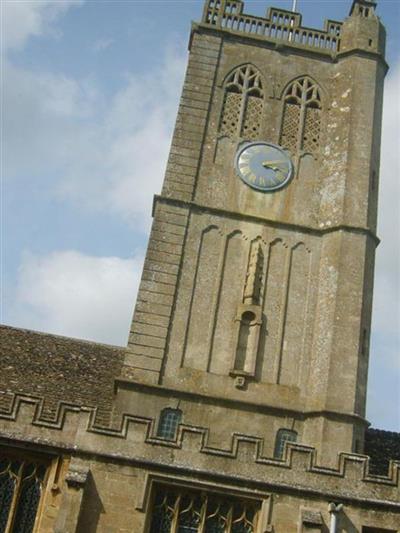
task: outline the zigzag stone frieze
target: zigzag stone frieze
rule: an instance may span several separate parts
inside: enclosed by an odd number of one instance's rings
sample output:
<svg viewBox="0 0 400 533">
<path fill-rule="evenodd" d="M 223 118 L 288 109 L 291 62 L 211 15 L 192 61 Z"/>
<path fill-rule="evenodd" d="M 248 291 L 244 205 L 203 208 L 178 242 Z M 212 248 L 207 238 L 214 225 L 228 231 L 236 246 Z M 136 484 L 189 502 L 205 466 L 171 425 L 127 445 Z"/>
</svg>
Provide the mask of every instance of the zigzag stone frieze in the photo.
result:
<svg viewBox="0 0 400 533">
<path fill-rule="evenodd" d="M 13 394 L 9 409 L 0 409 L 0 420 L 18 424 L 18 429 L 23 428 L 24 439 L 34 441 L 40 445 L 41 439 L 35 435 L 30 438 L 25 426 L 29 425 L 58 432 L 65 430 L 68 423 L 79 425 L 72 417 L 78 415 L 84 415 L 83 431 L 103 437 L 133 440 L 131 436 L 135 435 L 135 442 L 139 443 L 138 436 L 143 437 L 140 444 L 160 448 L 167 448 L 184 451 L 194 447 L 196 452 L 221 459 L 233 459 L 255 465 L 277 467 L 283 471 L 290 469 L 304 471 L 308 474 L 314 474 L 339 478 L 350 477 L 358 482 L 365 482 L 400 489 L 400 461 L 391 461 L 387 476 L 372 475 L 369 471 L 369 456 L 346 453 L 339 454 L 336 469 L 318 465 L 316 451 L 313 447 L 294 443 L 287 444 L 283 461 L 267 457 L 263 453 L 263 438 L 239 433 L 233 433 L 227 448 L 216 448 L 209 445 L 209 428 L 180 424 L 176 441 L 169 441 L 155 436 L 155 419 L 125 413 L 119 417 L 119 425 L 107 426 L 99 424 L 96 419 L 96 409 L 66 402 L 59 402 L 54 419 L 42 418 L 44 399 L 36 396 Z M 0 437 L 7 438 L 10 432 L 4 427 L 0 432 Z M 63 438 L 61 447 L 65 449 L 68 439 Z M 51 444 L 57 446 L 58 440 L 56 435 Z M 42 444 L 48 445 L 49 438 L 44 438 Z M 75 448 L 74 442 L 70 442 L 71 447 Z M 13 437 L 17 432 L 13 431 Z"/>
</svg>

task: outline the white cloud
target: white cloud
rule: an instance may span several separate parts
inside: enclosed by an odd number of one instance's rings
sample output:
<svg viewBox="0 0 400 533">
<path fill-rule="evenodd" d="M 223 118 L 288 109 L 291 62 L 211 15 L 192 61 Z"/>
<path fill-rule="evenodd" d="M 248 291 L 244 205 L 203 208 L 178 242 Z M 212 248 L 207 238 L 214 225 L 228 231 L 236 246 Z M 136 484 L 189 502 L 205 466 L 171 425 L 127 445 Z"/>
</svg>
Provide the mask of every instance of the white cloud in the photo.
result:
<svg viewBox="0 0 400 533">
<path fill-rule="evenodd" d="M 81 5 L 82 2 L 78 0 L 55 0 L 22 1 L 12 1 L 2 2 L 3 28 L 2 45 L 4 50 L 13 48 L 18 49 L 22 48 L 30 37 L 49 34 L 56 35 L 56 30 L 54 24 L 56 20 L 66 12 L 70 7 Z"/>
<path fill-rule="evenodd" d="M 97 53 L 107 49 L 114 43 L 114 39 L 108 38 L 104 38 L 96 41 L 94 43 L 92 47 L 92 50 Z"/>
<path fill-rule="evenodd" d="M 160 66 L 141 76 L 127 75 L 125 86 L 107 99 L 93 81 L 74 79 L 45 72 L 41 73 L 26 71 L 6 62 L 4 69 L 4 175 L 9 177 L 18 176 L 34 177 L 38 182 L 48 180 L 46 185 L 54 189 L 61 198 L 87 209 L 111 212 L 128 220 L 138 228 L 147 229 L 149 225 L 152 195 L 160 189 L 165 167 L 184 69 L 185 54 L 170 46 L 165 52 L 164 60 Z"/>
<path fill-rule="evenodd" d="M 25 254 L 19 269 L 16 299 L 12 315 L 15 319 L 11 322 L 16 326 L 79 338 L 83 338 L 111 344 L 122 345 L 126 343 L 142 265 L 142 257 L 138 256 L 130 259 L 123 259 L 116 257 L 93 257 L 74 251 L 60 251 L 42 257 L 29 253 Z"/>
</svg>

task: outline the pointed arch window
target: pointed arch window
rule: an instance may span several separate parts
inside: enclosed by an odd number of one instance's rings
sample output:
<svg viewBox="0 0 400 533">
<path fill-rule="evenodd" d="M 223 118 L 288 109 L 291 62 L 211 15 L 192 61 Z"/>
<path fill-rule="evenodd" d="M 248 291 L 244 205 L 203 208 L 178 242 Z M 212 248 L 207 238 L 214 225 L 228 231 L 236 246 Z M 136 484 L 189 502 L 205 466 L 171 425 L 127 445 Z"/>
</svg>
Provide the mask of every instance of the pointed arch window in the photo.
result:
<svg viewBox="0 0 400 533">
<path fill-rule="evenodd" d="M 282 459 L 286 442 L 297 442 L 297 432 L 293 430 L 285 429 L 280 429 L 277 434 L 275 444 L 274 454 L 274 458 L 278 459 Z"/>
<path fill-rule="evenodd" d="M 177 430 L 182 418 L 182 412 L 180 409 L 168 408 L 164 408 L 161 413 L 157 430 L 157 436 L 169 440 L 175 440 L 176 438 Z"/>
<path fill-rule="evenodd" d="M 7 456 L 0 452 L 0 530 L 2 533 L 21 532 L 31 533 L 35 528 L 35 524 L 37 520 L 37 514 L 42 493 L 44 489 L 47 468 L 47 464 L 35 459 L 18 457 L 13 454 Z"/>
<path fill-rule="evenodd" d="M 254 140 L 258 139 L 260 135 L 264 96 L 262 82 L 259 71 L 251 65 L 244 65 L 236 69 L 230 74 L 225 83 L 224 98 L 219 130 L 221 134 L 234 138 L 240 137 L 249 140 Z"/>
<path fill-rule="evenodd" d="M 321 122 L 321 92 L 319 87 L 314 81 L 307 77 L 302 77 L 292 82 L 286 90 L 284 97 L 284 104 L 282 122 L 280 140 L 280 144 L 294 155 L 302 152 L 311 154 L 315 157 L 319 151 Z"/>
</svg>

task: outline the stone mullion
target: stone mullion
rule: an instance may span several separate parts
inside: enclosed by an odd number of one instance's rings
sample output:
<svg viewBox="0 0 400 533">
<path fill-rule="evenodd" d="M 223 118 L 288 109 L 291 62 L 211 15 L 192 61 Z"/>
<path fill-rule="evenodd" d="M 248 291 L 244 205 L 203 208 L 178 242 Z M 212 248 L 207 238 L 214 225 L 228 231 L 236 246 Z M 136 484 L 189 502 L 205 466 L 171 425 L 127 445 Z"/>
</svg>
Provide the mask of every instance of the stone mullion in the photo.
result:
<svg viewBox="0 0 400 533">
<path fill-rule="evenodd" d="M 226 533 L 231 533 L 232 529 L 233 517 L 233 504 L 231 504 L 230 508 L 227 515 L 226 529 Z"/>
<path fill-rule="evenodd" d="M 171 533 L 178 533 L 179 521 L 179 512 L 181 497 L 181 493 L 179 493 L 176 499 L 174 507 L 174 514 L 171 526 Z"/>
<path fill-rule="evenodd" d="M 23 468 L 25 463 L 23 461 L 20 467 L 16 476 L 12 473 L 11 466 L 12 463 L 10 461 L 10 466 L 9 468 L 11 476 L 16 479 L 12 501 L 10 507 L 9 514 L 6 527 L 5 529 L 5 533 L 12 533 L 13 529 L 13 526 L 15 519 L 18 502 L 20 489 L 22 481 Z"/>
<path fill-rule="evenodd" d="M 247 92 L 243 89 L 242 91 L 241 104 L 238 122 L 238 136 L 241 137 L 244 124 L 244 119 L 246 107 L 247 100 L 248 96 L 247 97 Z"/>
<path fill-rule="evenodd" d="M 298 146 L 297 144 L 298 161 L 300 158 L 300 153 L 303 147 L 303 140 L 305 128 L 306 112 L 307 105 L 306 96 L 306 91 L 303 86 L 302 96 L 300 106 L 300 116 L 298 134 Z"/>
<path fill-rule="evenodd" d="M 206 494 L 202 503 L 200 521 L 198 531 L 198 533 L 205 533 L 206 522 L 207 514 L 207 505 L 208 499 Z"/>
<path fill-rule="evenodd" d="M 238 123 L 238 133 L 239 137 L 242 137 L 245 116 L 248 97 L 248 77 L 246 77 L 243 84 L 242 91 L 241 106 Z M 246 69 L 246 73 L 247 75 L 247 71 Z"/>
</svg>

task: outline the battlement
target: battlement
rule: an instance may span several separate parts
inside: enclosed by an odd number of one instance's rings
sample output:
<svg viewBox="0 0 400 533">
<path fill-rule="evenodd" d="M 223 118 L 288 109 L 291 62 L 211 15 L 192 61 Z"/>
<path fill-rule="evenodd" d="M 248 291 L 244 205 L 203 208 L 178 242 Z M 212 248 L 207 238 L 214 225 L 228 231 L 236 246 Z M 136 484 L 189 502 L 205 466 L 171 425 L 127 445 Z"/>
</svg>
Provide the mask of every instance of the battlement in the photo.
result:
<svg viewBox="0 0 400 533">
<path fill-rule="evenodd" d="M 328 54 L 337 53 L 340 49 L 342 22 L 326 20 L 322 30 L 303 27 L 301 14 L 275 8 L 269 8 L 265 18 L 243 13 L 244 5 L 243 0 L 206 0 L 202 21 L 205 24 L 236 33 L 242 33 L 272 41 L 289 43 L 291 46 L 311 48 Z"/>
<path fill-rule="evenodd" d="M 43 418 L 43 399 L 14 394 L 8 409 L 0 409 L 0 432 L 5 442 L 14 439 L 21 445 L 32 443 L 43 451 L 47 449 L 67 452 L 82 450 L 84 455 L 93 455 L 111 458 L 115 461 L 138 463 L 144 460 L 148 466 L 157 464 L 165 468 L 172 468 L 177 472 L 187 472 L 194 469 L 199 475 L 217 472 L 221 478 L 239 481 L 249 478 L 260 487 L 266 486 L 298 493 L 309 493 L 326 499 L 354 502 L 363 505 L 367 502 L 377 507 L 399 512 L 398 494 L 400 477 L 400 462 L 391 461 L 386 475 L 373 475 L 369 469 L 370 459 L 364 455 L 348 453 L 339 453 L 337 463 L 333 468 L 319 465 L 317 452 L 313 447 L 291 442 L 286 443 L 282 459 L 269 458 L 264 452 L 264 440 L 251 434 L 233 433 L 224 445 L 216 446 L 210 443 L 210 430 L 206 427 L 180 423 L 175 440 L 167 440 L 156 436 L 156 422 L 153 418 L 131 413 L 120 414 L 111 425 L 104 426 L 97 418 L 96 409 L 72 403 L 60 402 L 52 420 Z"/>
</svg>

